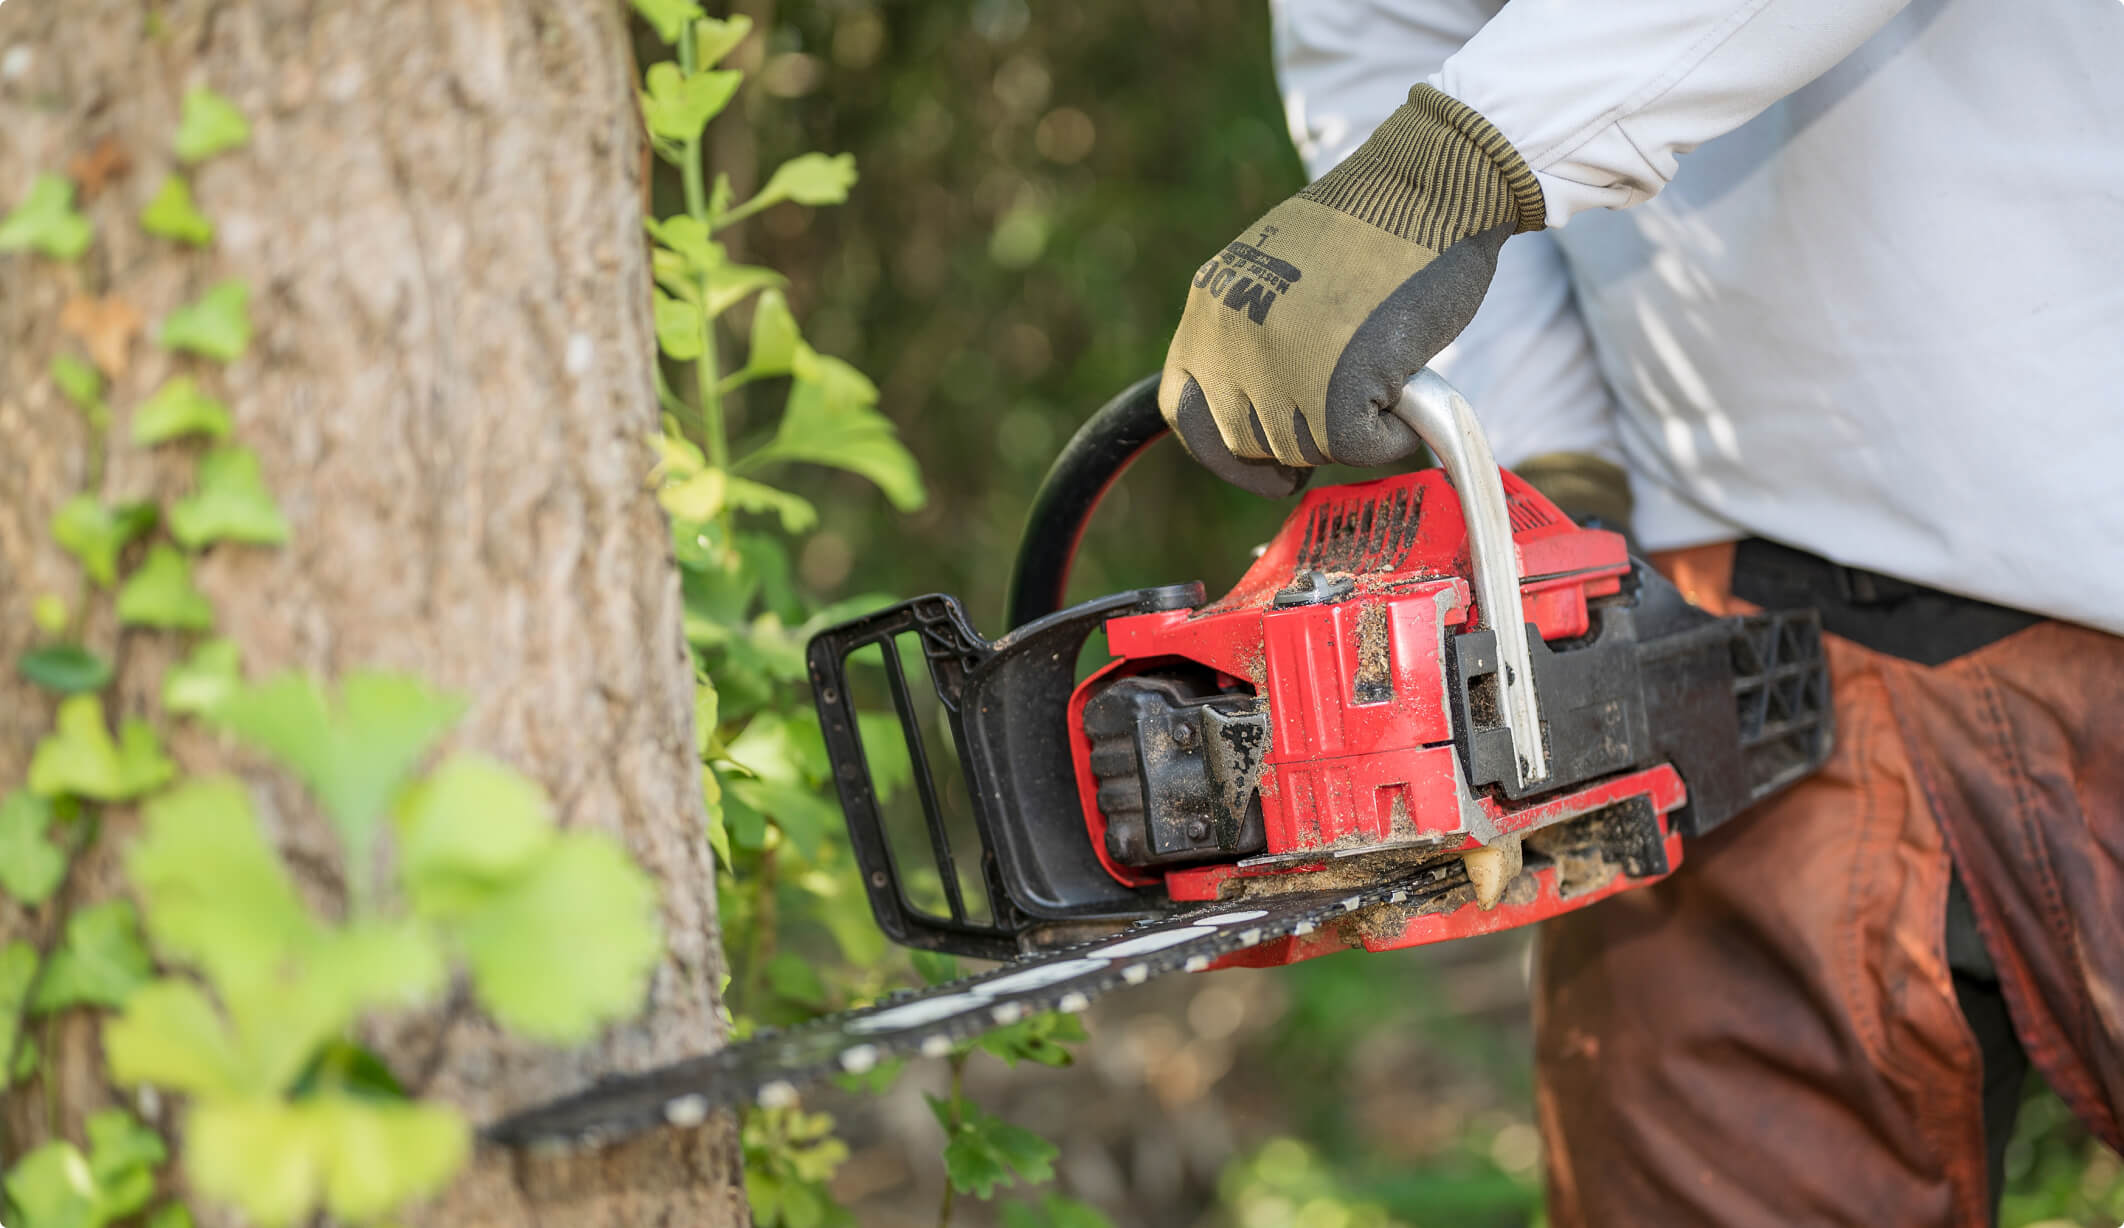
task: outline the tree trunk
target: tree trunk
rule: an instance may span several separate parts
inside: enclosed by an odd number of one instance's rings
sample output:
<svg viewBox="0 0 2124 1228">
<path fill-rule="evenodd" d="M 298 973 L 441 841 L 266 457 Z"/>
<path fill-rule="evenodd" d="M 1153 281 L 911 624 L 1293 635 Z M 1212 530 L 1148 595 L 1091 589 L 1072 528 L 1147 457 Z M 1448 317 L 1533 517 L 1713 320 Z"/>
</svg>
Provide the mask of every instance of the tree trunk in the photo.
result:
<svg viewBox="0 0 2124 1228">
<path fill-rule="evenodd" d="M 374 1027 L 367 1036 L 412 1093 L 453 1101 L 477 1122 L 596 1077 L 697 1053 L 720 1042 L 715 901 L 692 737 L 691 687 L 666 524 L 645 484 L 657 422 L 641 207 L 645 164 L 623 6 L 615 0 L 392 0 L 123 3 L 112 0 L 18 0 L 0 12 L 0 210 L 13 206 L 39 171 L 62 171 L 82 184 L 96 242 L 72 265 L 21 252 L 0 258 L 0 793 L 19 785 L 54 704 L 15 675 L 39 593 L 78 599 L 82 580 L 47 531 L 56 506 L 81 489 L 113 501 L 183 495 L 195 445 L 147 451 L 127 444 L 131 409 L 171 374 L 191 373 L 233 408 L 236 439 L 255 450 L 292 531 L 285 548 L 213 547 L 195 572 L 252 678 L 291 667 L 337 676 L 362 666 L 414 673 L 471 701 L 453 742 L 497 756 L 545 783 L 564 823 L 613 831 L 660 885 L 668 950 L 641 1018 L 578 1050 L 559 1053 L 506 1039 L 466 1001 Z M 482 1148 L 458 1182 L 414 1221 L 457 1224 L 745 1223 L 734 1130 L 721 1118 L 597 1153 L 519 1157 Z M 246 773 L 267 825 L 314 907 L 333 914 L 344 899 L 337 842 L 300 790 L 226 742 L 162 725 L 182 770 Z M 192 188 L 219 235 L 204 251 L 144 235 L 136 218 L 168 172 L 182 94 L 209 84 L 249 116 L 251 143 L 195 169 Z M 48 1071 L 6 1102 L 6 1161 L 54 1134 L 80 1141 L 85 1116 L 111 1102 L 91 1012 L 75 1010 L 41 1033 Z M 228 277 L 248 281 L 256 336 L 244 358 L 224 367 L 166 353 L 151 341 L 164 314 Z M 63 913 L 124 890 L 120 858 L 137 825 L 131 808 L 109 808 L 100 838 L 52 900 L 32 911 L 0 898 L 0 944 L 22 935 L 46 945 Z M 180 637 L 118 631 L 106 595 L 85 633 L 118 667 L 111 714 L 162 720 L 157 694 Z M 108 374 L 113 422 L 100 442 L 46 373 L 60 351 L 93 355 Z"/>
</svg>

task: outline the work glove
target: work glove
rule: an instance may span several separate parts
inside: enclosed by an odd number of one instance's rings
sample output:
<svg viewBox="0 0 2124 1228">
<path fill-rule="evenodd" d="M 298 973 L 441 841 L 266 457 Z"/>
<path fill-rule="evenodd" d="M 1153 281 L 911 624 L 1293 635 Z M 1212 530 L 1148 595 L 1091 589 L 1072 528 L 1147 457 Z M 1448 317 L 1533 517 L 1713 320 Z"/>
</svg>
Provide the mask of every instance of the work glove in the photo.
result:
<svg viewBox="0 0 2124 1228">
<path fill-rule="evenodd" d="M 1542 190 L 1517 150 L 1471 107 L 1421 84 L 1369 139 L 1320 179 L 1277 206 L 1198 270 L 1164 366 L 1159 395 L 1161 411 L 1190 454 L 1219 476 L 1254 493 L 1280 498 L 1301 487 L 1310 467 L 1332 462 L 1373 467 L 1405 457 L 1421 446 L 1412 431 L 1389 413 L 1405 383 L 1464 327 L 1482 301 L 1505 237 L 1544 225 Z"/>
</svg>

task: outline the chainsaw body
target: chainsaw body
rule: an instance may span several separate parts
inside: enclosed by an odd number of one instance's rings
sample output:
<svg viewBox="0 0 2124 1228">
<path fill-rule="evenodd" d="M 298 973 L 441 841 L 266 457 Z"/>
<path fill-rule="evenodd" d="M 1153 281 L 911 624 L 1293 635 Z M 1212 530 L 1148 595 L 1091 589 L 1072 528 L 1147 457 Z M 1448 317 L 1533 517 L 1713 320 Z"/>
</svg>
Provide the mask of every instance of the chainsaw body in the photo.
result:
<svg viewBox="0 0 2124 1228">
<path fill-rule="evenodd" d="M 1035 616 L 993 642 L 981 637 L 953 598 L 927 595 L 820 633 L 808 656 L 828 752 L 873 911 L 886 934 L 904 944 L 1000 960 L 1209 901 L 1237 902 L 1364 881 L 1490 849 L 1503 889 L 1466 888 L 1350 926 L 1290 936 L 1224 957 L 1223 963 L 1280 964 L 1357 944 L 1379 951 L 1527 924 L 1667 875 L 1683 858 L 1683 837 L 1699 835 L 1820 765 L 1831 739 L 1827 678 L 1812 610 L 1718 617 L 1689 604 L 1613 532 L 1578 526 L 1519 478 L 1495 469 L 1463 402 L 1440 383 L 1424 436 L 1447 466 L 1308 493 L 1229 594 L 1208 602 L 1198 584 L 1139 590 L 1044 613 L 1098 495 L 1158 430 L 1145 397 L 1119 399 L 1089 424 L 1050 476 L 1023 548 L 1014 609 Z M 915 842 L 888 832 L 866 740 L 890 736 L 858 719 L 848 680 L 851 657 L 877 644 L 926 829 Z M 916 719 L 915 686 L 934 689 L 950 745 Z M 1102 631 L 1112 660 L 1079 679 L 1080 649 Z M 914 875 L 943 887 L 920 903 L 909 889 Z M 945 814 L 944 797 L 964 797 L 971 817 Z"/>
</svg>

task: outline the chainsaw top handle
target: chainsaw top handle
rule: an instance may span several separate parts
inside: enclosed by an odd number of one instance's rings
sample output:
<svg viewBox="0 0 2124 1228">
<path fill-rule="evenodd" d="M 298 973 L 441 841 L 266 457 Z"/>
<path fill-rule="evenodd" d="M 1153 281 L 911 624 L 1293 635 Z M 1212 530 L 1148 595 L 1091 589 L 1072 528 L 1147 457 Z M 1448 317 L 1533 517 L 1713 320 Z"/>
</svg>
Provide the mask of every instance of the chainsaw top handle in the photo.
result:
<svg viewBox="0 0 2124 1228">
<path fill-rule="evenodd" d="M 1469 537 L 1472 579 L 1481 624 L 1495 631 L 1502 668 L 1504 717 L 1518 762 L 1521 787 L 1548 776 L 1520 584 L 1520 564 L 1501 478 L 1486 436 L 1467 401 L 1445 379 L 1426 369 L 1410 380 L 1391 412 L 1412 428 L 1437 459 L 1458 493 Z M 1070 568 L 1085 529 L 1104 494 L 1135 459 L 1169 431 L 1157 404 L 1158 375 L 1138 380 L 1095 413 L 1067 443 L 1036 492 L 1021 541 L 1008 596 L 1008 625 L 1015 629 L 1063 608 Z"/>
</svg>

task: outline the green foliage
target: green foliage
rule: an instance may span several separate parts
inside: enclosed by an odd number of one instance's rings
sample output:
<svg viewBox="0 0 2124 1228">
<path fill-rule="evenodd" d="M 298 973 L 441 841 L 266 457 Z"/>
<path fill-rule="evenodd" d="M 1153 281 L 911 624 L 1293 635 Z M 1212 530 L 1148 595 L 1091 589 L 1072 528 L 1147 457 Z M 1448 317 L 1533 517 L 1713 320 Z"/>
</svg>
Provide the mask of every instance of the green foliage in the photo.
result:
<svg viewBox="0 0 2124 1228">
<path fill-rule="evenodd" d="M 18 661 L 18 670 L 24 678 L 49 690 L 62 694 L 74 694 L 99 690 L 110 680 L 112 673 L 109 663 L 93 652 L 77 644 L 66 643 L 47 645 L 26 652 Z"/>
<path fill-rule="evenodd" d="M 675 63 L 659 62 L 647 69 L 641 103 L 645 121 L 652 136 L 668 142 L 683 142 L 697 138 L 707 123 L 729 103 L 743 77 L 737 71 L 705 71 L 686 76 Z"/>
<path fill-rule="evenodd" d="M 195 246 L 211 245 L 214 234 L 213 224 L 198 208 L 193 199 L 189 183 L 181 175 L 171 174 L 165 178 L 157 193 L 143 209 L 139 219 L 142 229 L 152 234 Z"/>
<path fill-rule="evenodd" d="M 55 514 L 50 530 L 56 543 L 74 555 L 94 582 L 105 587 L 115 583 L 118 554 L 126 544 L 152 529 L 158 517 L 152 504 L 129 503 L 111 507 L 84 493 L 71 496 Z"/>
<path fill-rule="evenodd" d="M 37 949 L 26 940 L 17 939 L 0 948 L 0 1055 L 16 1052 L 19 1045 L 21 1057 L 35 1062 L 35 1043 L 20 1031 L 30 992 L 38 971 L 40 959 Z M 0 1090 L 4 1090 L 23 1072 L 12 1068 L 0 1068 Z"/>
<path fill-rule="evenodd" d="M 416 678 L 369 672 L 355 672 L 343 679 L 336 704 L 313 676 L 287 671 L 223 697 L 213 710 L 214 720 L 234 735 L 270 755 L 305 782 L 323 806 L 356 863 L 365 861 L 388 803 L 420 761 L 463 712 L 463 701 L 433 691 Z"/>
<path fill-rule="evenodd" d="M 807 1113 L 795 1108 L 760 1109 L 747 1115 L 741 1133 L 747 1193 L 757 1228 L 823 1228 L 854 1223 L 845 1211 L 834 1204 L 824 1187 L 847 1156 L 847 1146 L 832 1135 L 833 1117 L 822 1113 Z"/>
<path fill-rule="evenodd" d="M 31 791 L 49 798 L 73 796 L 101 801 L 123 801 L 149 792 L 168 782 L 175 768 L 163 754 L 151 725 L 135 717 L 123 721 L 118 739 L 114 742 L 105 726 L 102 704 L 95 695 L 76 695 L 60 704 L 55 730 L 36 745 L 27 782 Z"/>
<path fill-rule="evenodd" d="M 239 651 L 235 642 L 224 639 L 201 641 L 186 659 L 170 667 L 164 674 L 162 696 L 164 708 L 172 714 L 211 717 L 220 704 L 239 689 Z"/>
<path fill-rule="evenodd" d="M 248 347 L 253 332 L 248 310 L 249 287 L 241 280 L 225 280 L 212 287 L 195 302 L 176 307 L 164 320 L 157 340 L 166 349 L 190 352 L 222 362 L 230 362 L 240 357 Z"/>
<path fill-rule="evenodd" d="M 985 1199 L 992 1197 L 996 1186 L 1043 1183 L 1053 1178 L 1052 1162 L 1059 1152 L 1055 1145 L 1031 1131 L 1001 1120 L 961 1097 L 943 1098 L 924 1096 L 946 1137 L 944 1156 L 949 1181 L 954 1189 Z"/>
<path fill-rule="evenodd" d="M 701 17 L 701 8 L 690 0 L 634 0 L 634 8 L 651 26 L 666 45 L 676 43 L 685 31 L 688 22 Z"/>
<path fill-rule="evenodd" d="M 469 1154 L 469 1133 L 461 1117 L 444 1106 L 330 1095 L 307 1100 L 245 1099 L 219 1100 L 200 1106 L 191 1114 L 185 1170 L 202 1193 L 231 1202 L 268 1228 L 307 1219 L 319 1205 L 345 1222 L 366 1222 L 442 1188 Z"/>
<path fill-rule="evenodd" d="M 92 1115 L 85 1124 L 89 1147 L 86 1155 L 72 1143 L 60 1139 L 45 1143 L 25 1155 L 5 1178 L 7 1196 L 19 1213 L 18 1228 L 96 1228 L 139 1212 L 152 1198 L 155 1187 L 154 1171 L 168 1157 L 161 1137 L 118 1109 L 107 1109 Z"/>
<path fill-rule="evenodd" d="M 70 621 L 70 612 L 64 599 L 53 593 L 44 593 L 37 596 L 32 603 L 32 621 L 39 631 L 47 635 L 58 635 L 65 631 Z"/>
<path fill-rule="evenodd" d="M 1016 1023 L 984 1034 L 974 1042 L 978 1048 L 1001 1059 L 1013 1067 L 1023 1060 L 1051 1067 L 1063 1067 L 1071 1064 L 1074 1059 L 1067 1045 L 1085 1042 L 1087 1036 L 1079 1019 L 1075 1015 L 1048 1012 L 1023 1019 Z"/>
<path fill-rule="evenodd" d="M 150 446 L 174 439 L 196 435 L 218 440 L 227 438 L 232 428 L 229 411 L 223 403 L 200 390 L 195 380 L 186 374 L 168 380 L 133 412 L 132 443 L 142 446 Z"/>
<path fill-rule="evenodd" d="M 181 162 L 194 165 L 217 154 L 240 148 L 249 142 L 250 126 L 242 112 L 228 99 L 204 85 L 196 85 L 187 90 L 183 98 L 179 126 L 173 142 L 173 151 Z"/>
<path fill-rule="evenodd" d="M 255 455 L 246 448 L 232 446 L 213 449 L 200 459 L 196 472 L 194 493 L 174 503 L 169 510 L 170 531 L 183 546 L 193 549 L 222 540 L 259 544 L 280 544 L 287 539 L 287 526 L 272 495 L 263 482 Z"/>
<path fill-rule="evenodd" d="M 79 257 L 91 243 L 94 234 L 90 221 L 73 207 L 75 188 L 71 181 L 55 173 L 45 172 L 36 175 L 22 201 L 0 221 L 0 252 L 32 249 L 56 260 L 70 261 Z"/>
<path fill-rule="evenodd" d="M 159 542 L 151 547 L 142 565 L 119 590 L 116 609 L 121 624 L 180 630 L 205 630 L 213 627 L 215 615 L 212 605 L 192 583 L 189 558 L 170 545 Z"/>
<path fill-rule="evenodd" d="M 140 939 L 137 914 L 130 900 L 112 899 L 76 912 L 68 920 L 63 942 L 48 958 L 31 1005 L 38 1011 L 47 1013 L 81 1005 L 116 1007 L 149 978 L 151 967 L 146 948 Z"/>
<path fill-rule="evenodd" d="M 53 809 L 47 799 L 20 789 L 0 799 L 0 887 L 22 904 L 36 905 L 48 898 L 65 876 L 67 856 L 46 838 L 53 820 Z M 0 1001 L 4 1001 L 6 974 L 0 971 Z"/>
<path fill-rule="evenodd" d="M 79 408 L 93 417 L 103 412 L 103 376 L 93 365 L 74 355 L 62 353 L 52 359 L 50 371 L 55 384 L 65 396 Z"/>
<path fill-rule="evenodd" d="M 2124 1222 L 2124 1159 L 2102 1145 L 2040 1077 L 2030 1079 L 2006 1153 L 2005 1180 L 1998 1221 L 2002 1228 L 2051 1228 L 2067 1224 L 2107 1224 Z"/>
</svg>

